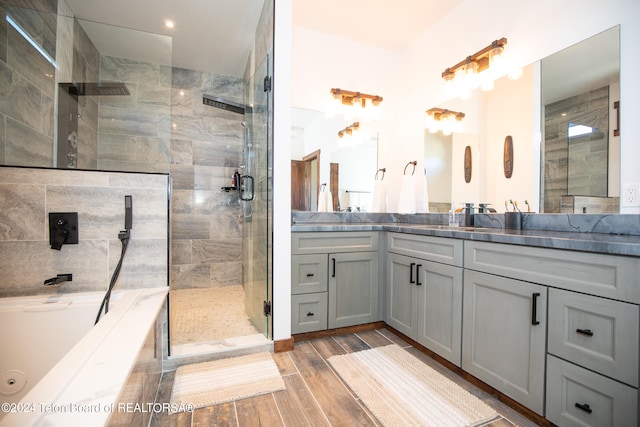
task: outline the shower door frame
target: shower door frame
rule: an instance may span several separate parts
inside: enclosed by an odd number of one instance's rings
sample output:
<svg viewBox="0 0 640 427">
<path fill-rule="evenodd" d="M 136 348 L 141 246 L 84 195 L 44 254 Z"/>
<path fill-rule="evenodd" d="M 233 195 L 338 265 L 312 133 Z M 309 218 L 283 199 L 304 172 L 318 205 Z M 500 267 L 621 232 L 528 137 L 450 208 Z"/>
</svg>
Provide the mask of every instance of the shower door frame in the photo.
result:
<svg viewBox="0 0 640 427">
<path fill-rule="evenodd" d="M 273 334 L 272 303 L 272 228 L 273 215 L 272 196 L 272 160 L 273 142 L 272 134 L 273 110 L 273 100 L 270 81 L 272 73 L 271 55 L 267 54 L 261 64 L 256 67 L 256 71 L 249 79 L 245 92 L 245 103 L 248 107 L 245 112 L 246 128 L 243 156 L 246 175 L 254 176 L 254 201 L 243 202 L 243 282 L 245 290 L 245 311 L 256 327 L 266 338 L 271 339 Z"/>
</svg>

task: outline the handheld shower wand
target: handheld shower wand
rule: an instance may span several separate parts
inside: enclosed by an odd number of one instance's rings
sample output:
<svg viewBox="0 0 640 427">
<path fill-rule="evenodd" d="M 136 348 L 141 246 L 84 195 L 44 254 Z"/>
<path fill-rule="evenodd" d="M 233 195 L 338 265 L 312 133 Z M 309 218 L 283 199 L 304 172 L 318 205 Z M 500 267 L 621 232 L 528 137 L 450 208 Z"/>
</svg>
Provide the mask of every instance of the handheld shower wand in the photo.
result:
<svg viewBox="0 0 640 427">
<path fill-rule="evenodd" d="M 117 282 L 124 257 L 129 243 L 132 226 L 132 196 L 129 195 L 124 196 L 125 204 L 125 216 L 124 221 L 125 225 L 124 229 L 119 232 L 118 236 L 122 244 L 122 248 L 119 261 L 114 271 L 107 291 L 103 299 L 94 324 L 97 324 L 104 308 L 105 315 L 109 309 L 109 304 L 111 293 Z"/>
<path fill-rule="evenodd" d="M 124 195 L 125 203 L 125 229 L 127 230 L 131 230 L 132 228 L 132 196 L 130 195 L 126 195 L 125 197 Z"/>
</svg>

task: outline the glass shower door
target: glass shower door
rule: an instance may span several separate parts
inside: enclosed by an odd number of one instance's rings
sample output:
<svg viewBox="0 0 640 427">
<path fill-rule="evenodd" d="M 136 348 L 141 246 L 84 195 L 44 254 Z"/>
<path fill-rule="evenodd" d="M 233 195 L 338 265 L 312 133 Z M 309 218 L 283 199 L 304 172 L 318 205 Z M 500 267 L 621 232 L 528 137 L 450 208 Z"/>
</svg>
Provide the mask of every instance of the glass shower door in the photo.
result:
<svg viewBox="0 0 640 427">
<path fill-rule="evenodd" d="M 268 84 L 269 74 L 269 57 L 267 56 L 250 80 L 247 103 L 244 151 L 245 175 L 253 178 L 249 181 L 253 187 L 253 200 L 241 200 L 243 211 L 243 271 L 245 294 L 245 311 L 256 327 L 268 338 L 272 336 L 270 311 L 271 289 L 271 197 L 270 151 L 269 130 L 270 88 Z"/>
</svg>

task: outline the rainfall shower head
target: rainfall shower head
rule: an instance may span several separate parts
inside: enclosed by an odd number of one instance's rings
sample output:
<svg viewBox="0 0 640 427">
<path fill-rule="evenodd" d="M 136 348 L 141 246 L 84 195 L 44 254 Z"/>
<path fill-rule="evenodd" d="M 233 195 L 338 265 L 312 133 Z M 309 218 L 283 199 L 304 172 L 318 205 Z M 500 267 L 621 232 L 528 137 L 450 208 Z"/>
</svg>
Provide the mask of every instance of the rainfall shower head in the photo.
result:
<svg viewBox="0 0 640 427">
<path fill-rule="evenodd" d="M 234 102 L 215 97 L 211 95 L 203 94 L 203 104 L 206 105 L 244 115 L 245 110 L 244 106 Z"/>
<path fill-rule="evenodd" d="M 80 96 L 126 96 L 131 94 L 125 84 L 120 82 L 99 82 L 95 83 L 87 82 L 82 82 L 78 83 L 60 83 L 61 87 L 67 87 L 70 94 Z"/>
</svg>

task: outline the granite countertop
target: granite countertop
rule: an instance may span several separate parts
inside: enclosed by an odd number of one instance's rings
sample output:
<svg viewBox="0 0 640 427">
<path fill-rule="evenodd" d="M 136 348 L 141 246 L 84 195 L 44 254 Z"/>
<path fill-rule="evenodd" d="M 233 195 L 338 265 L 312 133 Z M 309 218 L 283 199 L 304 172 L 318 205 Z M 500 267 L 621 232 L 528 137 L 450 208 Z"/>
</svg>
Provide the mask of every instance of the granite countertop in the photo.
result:
<svg viewBox="0 0 640 427">
<path fill-rule="evenodd" d="M 532 229 L 512 230 L 503 228 L 484 226 L 491 225 L 491 221 L 480 221 L 476 227 L 452 227 L 436 224 L 423 224 L 407 222 L 337 222 L 333 221 L 325 222 L 316 222 L 306 221 L 292 223 L 292 232 L 324 232 L 347 231 L 385 231 L 470 240 L 569 250 L 640 257 L 640 236 L 633 234 L 620 234 L 593 232 L 577 231 L 562 231 L 562 227 L 548 227 L 556 230 Z"/>
</svg>

